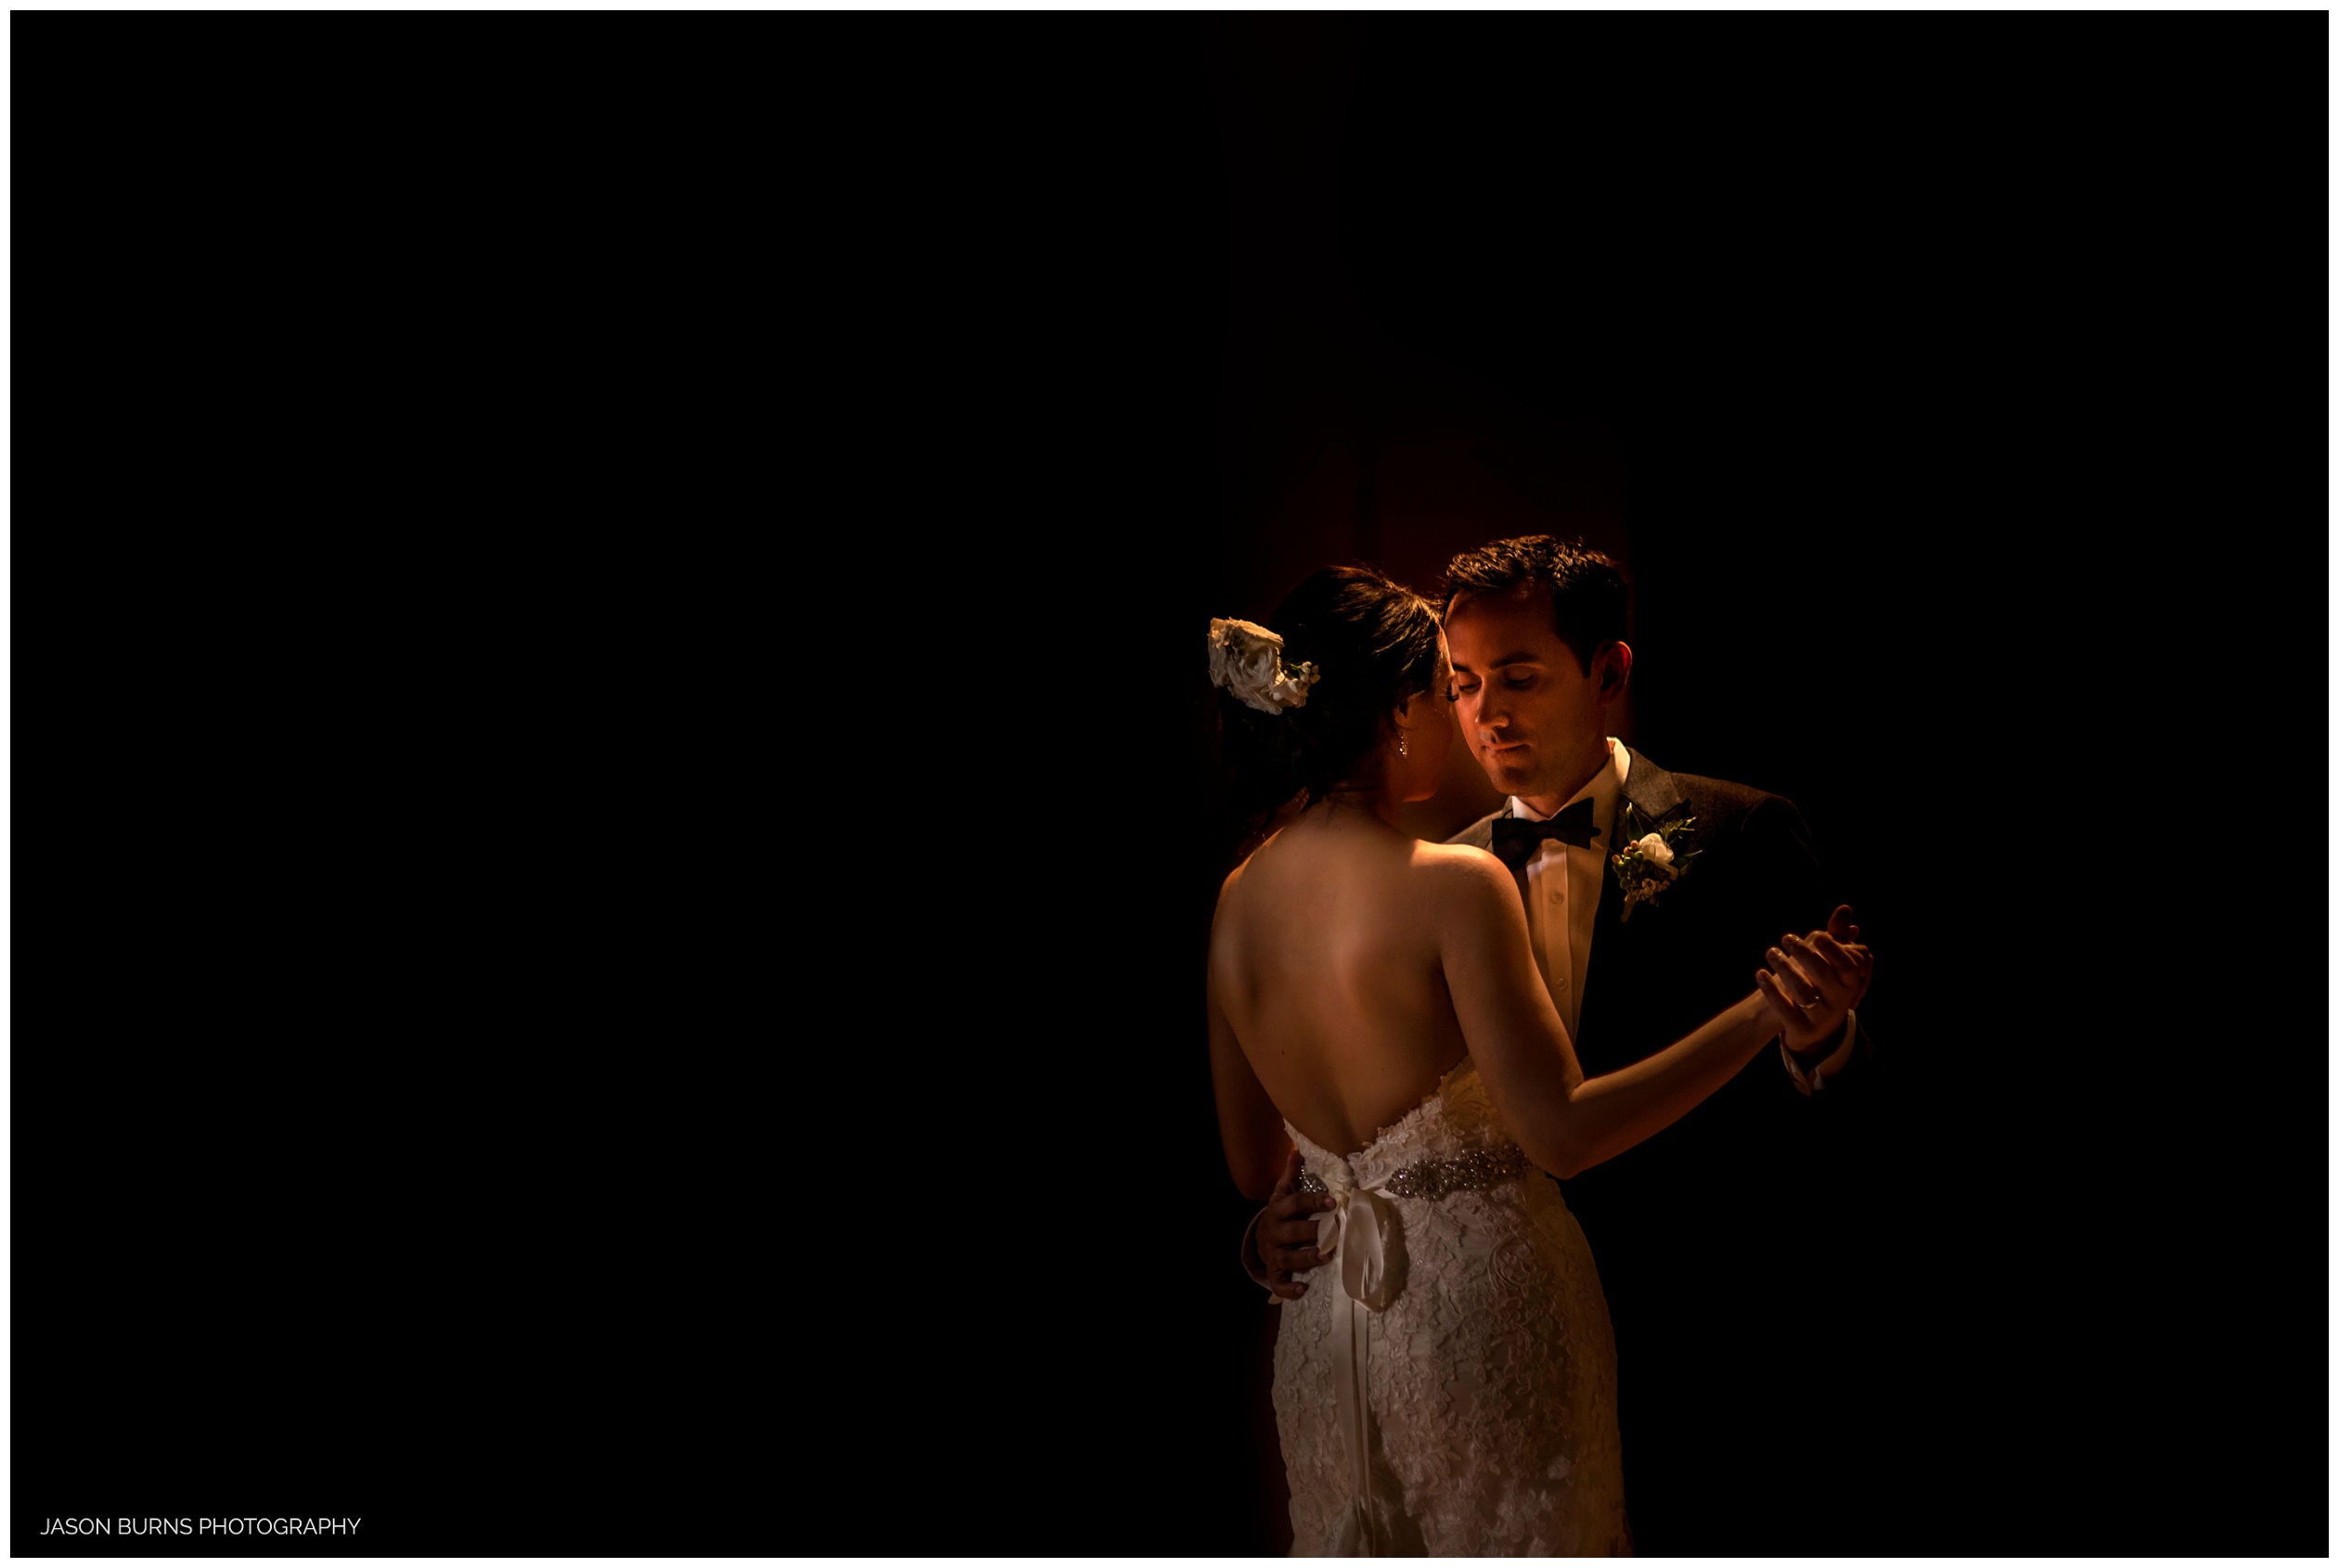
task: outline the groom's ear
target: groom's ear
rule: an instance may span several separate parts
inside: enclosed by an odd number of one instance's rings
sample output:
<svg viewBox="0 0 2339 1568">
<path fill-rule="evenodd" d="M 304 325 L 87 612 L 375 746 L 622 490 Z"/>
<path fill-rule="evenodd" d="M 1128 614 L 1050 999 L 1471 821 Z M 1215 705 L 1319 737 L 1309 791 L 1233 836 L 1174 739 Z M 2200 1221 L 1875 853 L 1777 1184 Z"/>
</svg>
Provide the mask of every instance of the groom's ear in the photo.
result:
<svg viewBox="0 0 2339 1568">
<path fill-rule="evenodd" d="M 1605 643 L 1594 653 L 1592 674 L 1599 682 L 1598 700 L 1603 703 L 1612 702 L 1621 698 L 1627 683 L 1633 660 L 1632 650 L 1626 643 L 1617 640 Z"/>
</svg>

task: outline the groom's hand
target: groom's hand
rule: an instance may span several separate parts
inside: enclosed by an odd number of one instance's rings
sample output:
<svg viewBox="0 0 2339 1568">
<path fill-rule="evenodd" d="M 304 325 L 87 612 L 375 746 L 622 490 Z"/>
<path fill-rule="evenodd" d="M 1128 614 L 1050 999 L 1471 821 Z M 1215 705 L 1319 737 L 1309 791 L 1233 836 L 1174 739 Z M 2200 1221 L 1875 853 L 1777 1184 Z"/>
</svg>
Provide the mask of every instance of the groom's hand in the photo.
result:
<svg viewBox="0 0 2339 1568">
<path fill-rule="evenodd" d="M 1293 1149 L 1256 1227 L 1257 1246 L 1270 1292 L 1286 1301 L 1298 1300 L 1308 1288 L 1292 1277 L 1330 1261 L 1316 1247 L 1317 1232 L 1315 1215 L 1332 1206 L 1330 1196 L 1301 1190 L 1298 1184 L 1304 1166 L 1302 1156 Z"/>
</svg>

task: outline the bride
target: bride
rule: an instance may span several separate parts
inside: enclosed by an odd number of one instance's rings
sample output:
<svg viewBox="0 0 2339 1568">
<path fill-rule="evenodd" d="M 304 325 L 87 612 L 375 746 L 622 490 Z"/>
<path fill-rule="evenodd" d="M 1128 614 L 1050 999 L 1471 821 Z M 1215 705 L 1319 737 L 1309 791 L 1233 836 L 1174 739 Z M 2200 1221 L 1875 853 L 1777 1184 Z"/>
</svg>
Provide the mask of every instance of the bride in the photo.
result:
<svg viewBox="0 0 2339 1568">
<path fill-rule="evenodd" d="M 1320 1202 L 1317 1288 L 1285 1305 L 1275 1352 L 1274 1395 L 1298 1554 L 1617 1554 L 1630 1551 L 1619 1461 L 1613 1340 L 1592 1256 L 1555 1183 L 1655 1135 L 1720 1086 L 1772 1039 L 1798 1047 L 1832 1035 L 1868 982 L 1868 950 L 1814 932 L 1740 1001 L 1666 1049 L 1620 1071 L 1587 1080 L 1532 959 L 1524 914 L 1509 868 L 1481 849 L 1420 842 L 1396 827 L 1398 805 L 1434 795 L 1452 736 L 1449 656 L 1433 606 L 1371 571 L 1338 567 L 1315 573 L 1282 604 L 1272 633 L 1241 622 L 1213 622 L 1210 657 L 1238 798 L 1295 813 L 1225 880 L 1213 925 L 1206 985 L 1214 1086 L 1229 1170 L 1244 1194 L 1264 1199 L 1295 1149 Z"/>
</svg>

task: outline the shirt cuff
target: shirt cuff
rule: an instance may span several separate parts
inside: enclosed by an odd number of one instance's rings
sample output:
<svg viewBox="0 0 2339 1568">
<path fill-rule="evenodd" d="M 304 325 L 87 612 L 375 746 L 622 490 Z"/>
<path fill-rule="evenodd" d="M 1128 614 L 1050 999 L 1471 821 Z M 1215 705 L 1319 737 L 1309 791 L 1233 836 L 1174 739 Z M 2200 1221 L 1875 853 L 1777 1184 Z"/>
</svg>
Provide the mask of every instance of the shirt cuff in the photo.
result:
<svg viewBox="0 0 2339 1568">
<path fill-rule="evenodd" d="M 1799 1091 L 1806 1096 L 1824 1088 L 1827 1080 L 1840 1073 L 1850 1060 L 1857 1036 L 1857 1010 L 1848 1009 L 1841 1038 L 1823 1060 L 1807 1069 L 1786 1047 L 1782 1037 L 1779 1043 L 1781 1060 Z"/>
</svg>

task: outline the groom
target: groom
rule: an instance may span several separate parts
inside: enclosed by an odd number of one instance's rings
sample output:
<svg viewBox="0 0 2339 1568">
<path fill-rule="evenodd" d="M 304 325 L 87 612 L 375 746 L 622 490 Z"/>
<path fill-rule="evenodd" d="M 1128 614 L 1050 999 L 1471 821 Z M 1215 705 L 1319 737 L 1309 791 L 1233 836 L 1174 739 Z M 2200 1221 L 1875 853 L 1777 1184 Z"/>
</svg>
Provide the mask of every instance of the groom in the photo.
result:
<svg viewBox="0 0 2339 1568">
<path fill-rule="evenodd" d="M 1497 541 L 1453 559 L 1445 589 L 1458 723 L 1489 779 L 1510 799 L 1452 840 L 1492 851 L 1510 867 L 1526 912 L 1533 954 L 1588 1077 L 1614 1071 L 1666 1047 L 1750 991 L 1754 971 L 1783 935 L 1829 923 L 1831 902 L 1802 817 L 1788 800 L 1735 783 L 1670 772 L 1608 736 L 1608 715 L 1630 678 L 1626 584 L 1613 560 L 1578 544 L 1540 536 Z M 1842 1441 L 1811 1361 L 1850 1304 L 1822 1299 L 1825 1195 L 1844 1173 L 1825 1168 L 1822 1125 L 1847 1099 L 1837 1080 L 1860 1043 L 1856 1019 L 1839 1037 L 1797 1059 L 1774 1047 L 1670 1129 L 1561 1185 L 1596 1257 L 1617 1342 L 1624 1472 L 1637 1550 L 1644 1555 L 1738 1555 L 1798 1551 L 1798 1510 L 1824 1493 L 1825 1447 Z M 1294 1189 L 1295 1163 L 1244 1240 L 1244 1267 L 1280 1298 L 1304 1292 L 1292 1275 L 1315 1267 L 1317 1197 Z M 1650 846 L 1621 880 L 1610 857 L 1638 842 Z M 1716 1305 L 1732 1329 L 1716 1334 Z"/>
</svg>

